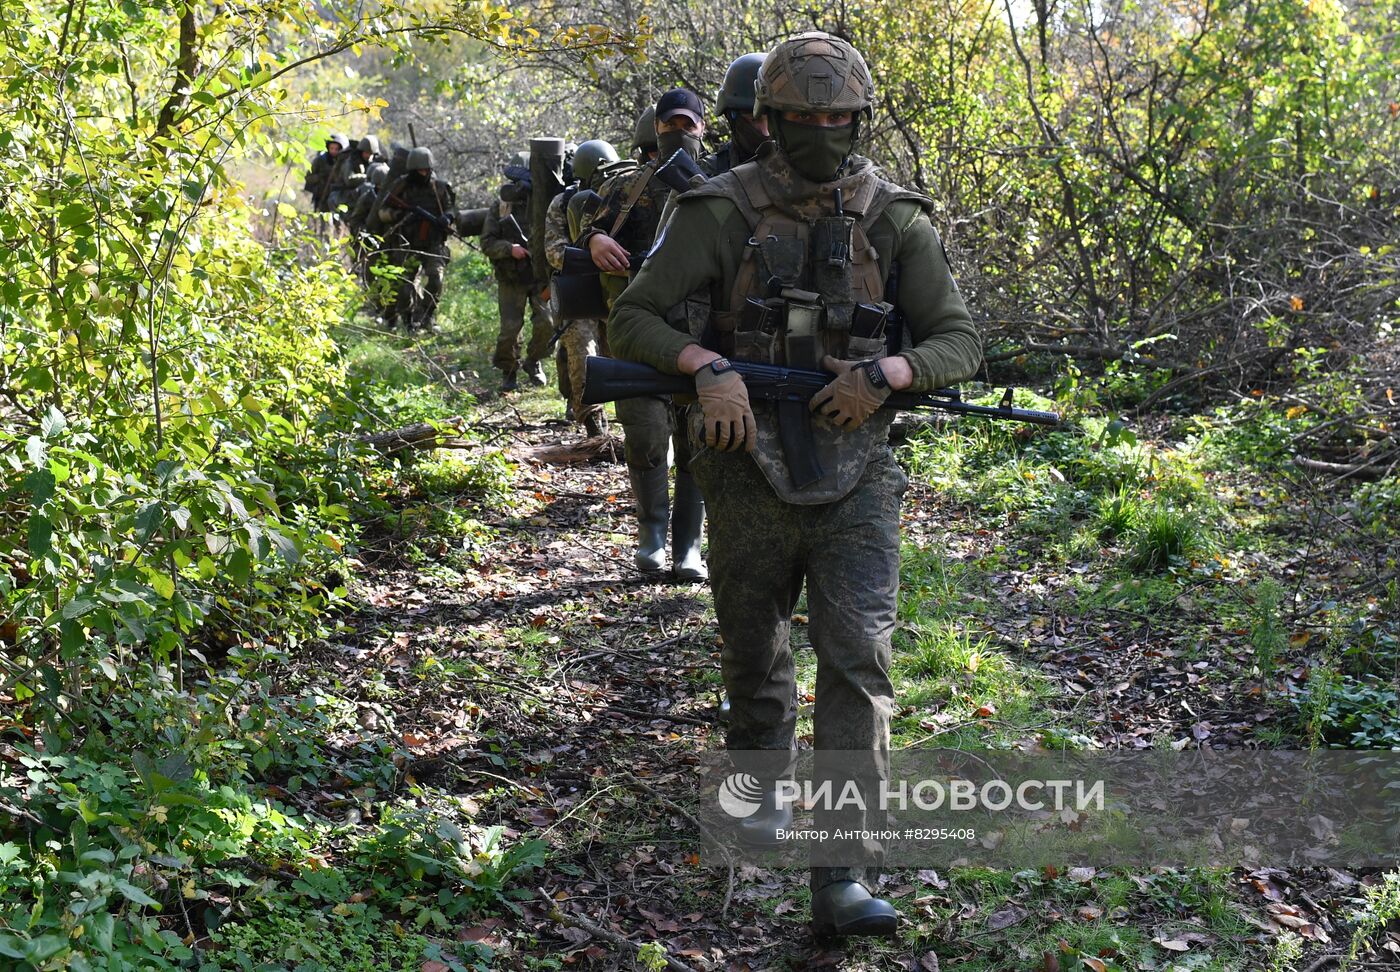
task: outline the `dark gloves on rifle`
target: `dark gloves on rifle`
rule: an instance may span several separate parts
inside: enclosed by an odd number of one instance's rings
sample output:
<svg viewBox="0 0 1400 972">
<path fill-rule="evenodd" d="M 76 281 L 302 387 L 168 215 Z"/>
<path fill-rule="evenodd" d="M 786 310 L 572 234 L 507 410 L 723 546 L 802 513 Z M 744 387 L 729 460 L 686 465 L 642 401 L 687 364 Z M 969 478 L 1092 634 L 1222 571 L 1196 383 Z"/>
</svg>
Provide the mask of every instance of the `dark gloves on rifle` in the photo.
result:
<svg viewBox="0 0 1400 972">
<path fill-rule="evenodd" d="M 757 430 L 746 387 L 742 378 L 725 359 L 719 359 L 703 367 L 695 374 L 695 390 L 702 410 L 704 423 L 704 440 L 707 446 L 722 451 L 753 450 L 756 440 Z"/>
<path fill-rule="evenodd" d="M 855 429 L 881 407 L 892 391 L 877 360 L 849 361 L 826 355 L 822 361 L 823 369 L 835 373 L 837 377 L 814 395 L 809 406 L 812 411 L 822 415 L 843 429 Z"/>
</svg>

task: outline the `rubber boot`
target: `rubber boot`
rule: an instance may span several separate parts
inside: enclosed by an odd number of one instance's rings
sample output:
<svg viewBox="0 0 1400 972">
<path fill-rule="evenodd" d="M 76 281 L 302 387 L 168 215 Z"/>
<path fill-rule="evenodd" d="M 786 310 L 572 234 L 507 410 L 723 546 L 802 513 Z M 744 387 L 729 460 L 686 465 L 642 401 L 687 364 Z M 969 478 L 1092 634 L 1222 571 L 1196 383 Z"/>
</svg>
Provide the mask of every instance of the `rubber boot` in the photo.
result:
<svg viewBox="0 0 1400 972">
<path fill-rule="evenodd" d="M 705 514 L 703 499 L 690 473 L 678 469 L 676 474 L 675 493 L 671 516 L 671 535 L 672 569 L 675 580 L 682 582 L 702 582 L 708 579 L 708 571 L 701 554 L 701 537 Z"/>
<path fill-rule="evenodd" d="M 872 896 L 862 883 L 847 880 L 832 882 L 819 890 L 812 896 L 812 926 L 814 935 L 820 940 L 851 936 L 893 936 L 897 930 L 898 916 L 896 910 L 888 901 Z"/>
<path fill-rule="evenodd" d="M 771 849 L 783 846 L 778 832 L 792 829 L 793 813 L 790 803 L 780 807 L 777 798 L 777 782 L 769 780 L 763 783 L 763 789 L 758 808 L 737 823 L 738 836 L 745 845 L 757 849 Z"/>
<path fill-rule="evenodd" d="M 638 516 L 638 548 L 634 555 L 634 561 L 638 569 L 645 572 L 659 571 L 664 568 L 669 506 L 668 486 L 669 468 L 664 464 L 643 470 L 628 467 Z"/>
</svg>

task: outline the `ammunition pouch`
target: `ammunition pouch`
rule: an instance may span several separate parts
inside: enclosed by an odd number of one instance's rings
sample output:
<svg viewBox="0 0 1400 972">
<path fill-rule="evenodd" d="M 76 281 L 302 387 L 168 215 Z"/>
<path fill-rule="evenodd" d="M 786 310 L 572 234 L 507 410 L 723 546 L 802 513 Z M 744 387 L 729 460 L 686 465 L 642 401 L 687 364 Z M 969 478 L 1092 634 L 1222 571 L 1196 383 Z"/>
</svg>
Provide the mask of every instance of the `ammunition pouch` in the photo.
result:
<svg viewBox="0 0 1400 972">
<path fill-rule="evenodd" d="M 599 270 L 587 248 L 576 246 L 565 246 L 561 270 L 553 276 L 552 287 L 557 296 L 561 320 L 587 320 L 607 318 L 609 309 Z"/>
</svg>

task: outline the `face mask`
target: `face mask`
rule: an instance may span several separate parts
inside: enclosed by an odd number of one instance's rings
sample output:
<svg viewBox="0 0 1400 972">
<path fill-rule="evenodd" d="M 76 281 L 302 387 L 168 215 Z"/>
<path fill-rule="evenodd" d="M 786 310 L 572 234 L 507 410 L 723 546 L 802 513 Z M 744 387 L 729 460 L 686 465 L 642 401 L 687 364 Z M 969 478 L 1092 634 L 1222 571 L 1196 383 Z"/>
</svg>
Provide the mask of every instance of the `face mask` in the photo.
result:
<svg viewBox="0 0 1400 972">
<path fill-rule="evenodd" d="M 770 137 L 754 126 L 751 121 L 738 114 L 732 114 L 731 119 L 731 137 L 737 163 L 750 159 L 756 154 L 759 146 Z"/>
<path fill-rule="evenodd" d="M 769 122 L 774 126 L 777 142 L 793 167 L 799 174 L 814 182 L 826 182 L 835 179 L 838 170 L 854 148 L 856 123 L 836 128 L 804 125 L 776 117 Z"/>
<path fill-rule="evenodd" d="M 703 153 L 703 143 L 698 135 L 690 132 L 678 130 L 660 133 L 657 137 L 658 145 L 658 157 L 663 160 L 668 159 L 679 149 L 685 149 L 692 159 L 699 160 Z"/>
</svg>

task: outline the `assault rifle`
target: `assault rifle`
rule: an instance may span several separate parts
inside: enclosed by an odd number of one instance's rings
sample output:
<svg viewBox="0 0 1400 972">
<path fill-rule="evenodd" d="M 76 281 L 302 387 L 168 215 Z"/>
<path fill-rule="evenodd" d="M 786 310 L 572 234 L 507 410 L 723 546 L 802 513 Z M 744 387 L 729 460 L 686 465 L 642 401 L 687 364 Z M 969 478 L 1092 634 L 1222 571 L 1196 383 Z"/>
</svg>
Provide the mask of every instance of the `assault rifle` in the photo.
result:
<svg viewBox="0 0 1400 972">
<path fill-rule="evenodd" d="M 454 217 L 447 214 L 434 214 L 422 206 L 410 204 L 396 194 L 389 194 L 387 201 L 391 204 L 451 235 L 459 235 Z"/>
<path fill-rule="evenodd" d="M 816 457 L 808 407 L 813 396 L 836 376 L 824 371 L 734 360 L 731 365 L 744 381 L 750 400 L 776 402 L 780 437 L 784 456 L 796 487 L 800 489 L 818 481 L 824 476 Z M 595 404 L 656 395 L 694 395 L 694 379 L 690 376 L 665 374 L 644 364 L 609 358 L 589 356 L 586 360 L 583 404 Z M 1061 420 L 1056 413 L 1015 408 L 1012 404 L 1013 390 L 1008 387 L 996 407 L 965 402 L 956 389 L 940 389 L 927 393 L 893 391 L 881 407 L 899 410 L 933 410 L 1048 426 L 1058 425 Z"/>
</svg>

